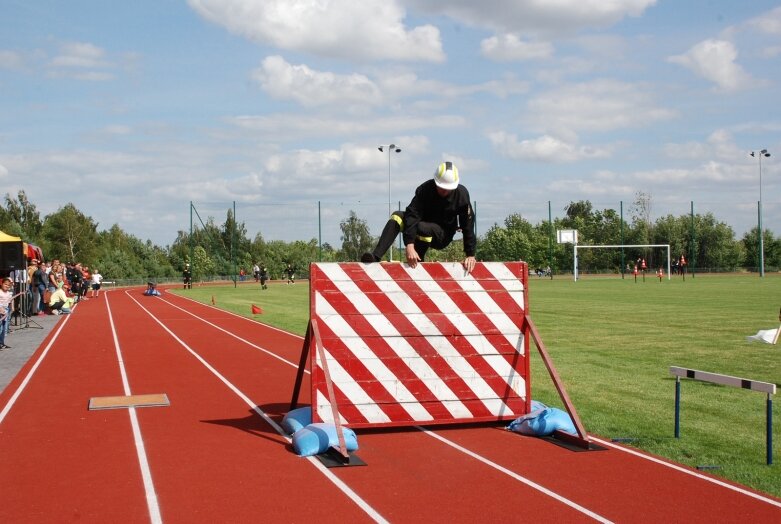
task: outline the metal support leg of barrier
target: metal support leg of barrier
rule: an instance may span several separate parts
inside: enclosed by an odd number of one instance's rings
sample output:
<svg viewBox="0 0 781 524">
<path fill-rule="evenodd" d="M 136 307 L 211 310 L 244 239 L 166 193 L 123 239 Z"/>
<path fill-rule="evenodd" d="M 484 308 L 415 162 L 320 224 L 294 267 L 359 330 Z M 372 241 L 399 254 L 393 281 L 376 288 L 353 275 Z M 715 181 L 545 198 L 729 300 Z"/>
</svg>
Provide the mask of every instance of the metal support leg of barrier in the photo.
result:
<svg viewBox="0 0 781 524">
<path fill-rule="evenodd" d="M 298 369 L 295 382 L 290 406 L 290 410 L 296 409 L 298 406 L 299 395 L 302 383 L 310 348 L 312 333 L 311 321 L 308 325 L 303 345 Z"/>
<path fill-rule="evenodd" d="M 766 452 L 767 459 L 766 460 L 767 465 L 772 465 L 773 461 L 773 445 L 772 440 L 773 440 L 772 417 L 772 399 L 770 394 L 768 394 L 767 397 L 766 407 L 767 411 L 766 423 L 767 427 L 766 429 L 767 433 L 766 444 L 767 447 Z"/>
<path fill-rule="evenodd" d="M 680 402 L 681 388 L 680 377 L 676 377 L 675 392 L 675 409 L 674 430 L 674 434 L 675 438 L 680 438 Z"/>
</svg>

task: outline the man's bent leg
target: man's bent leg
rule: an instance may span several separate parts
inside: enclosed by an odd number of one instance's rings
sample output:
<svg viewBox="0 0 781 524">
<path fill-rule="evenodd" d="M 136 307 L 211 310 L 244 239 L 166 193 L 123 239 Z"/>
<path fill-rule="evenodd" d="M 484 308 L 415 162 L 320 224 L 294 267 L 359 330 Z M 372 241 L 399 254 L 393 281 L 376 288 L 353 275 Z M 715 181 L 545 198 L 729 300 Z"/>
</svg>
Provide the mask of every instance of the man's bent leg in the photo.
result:
<svg viewBox="0 0 781 524">
<path fill-rule="evenodd" d="M 418 225 L 418 234 L 415 241 L 415 248 L 422 262 L 426 253 L 429 248 L 440 249 L 444 249 L 451 243 L 453 236 L 448 234 L 439 224 L 431 222 L 420 222 Z"/>
<path fill-rule="evenodd" d="M 392 213 L 391 217 L 386 224 L 381 234 L 376 247 L 372 252 L 364 253 L 361 258 L 362 262 L 367 263 L 380 261 L 384 255 L 393 244 L 397 236 L 402 229 L 403 225 L 403 212 L 397 211 Z"/>
</svg>

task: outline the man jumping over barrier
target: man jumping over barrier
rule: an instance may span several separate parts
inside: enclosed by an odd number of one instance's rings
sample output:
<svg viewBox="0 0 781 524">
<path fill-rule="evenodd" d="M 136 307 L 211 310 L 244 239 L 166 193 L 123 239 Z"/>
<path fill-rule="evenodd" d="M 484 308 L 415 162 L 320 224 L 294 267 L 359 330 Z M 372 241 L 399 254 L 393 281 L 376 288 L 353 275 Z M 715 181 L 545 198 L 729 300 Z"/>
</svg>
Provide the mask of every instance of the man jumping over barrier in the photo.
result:
<svg viewBox="0 0 781 524">
<path fill-rule="evenodd" d="M 407 263 L 414 268 L 418 262 L 422 262 L 429 248 L 444 249 L 451 243 L 456 232 L 462 231 L 465 256 L 463 265 L 468 274 L 474 269 L 476 261 L 475 257 L 476 247 L 475 218 L 468 191 L 464 186 L 459 184 L 458 168 L 451 162 L 443 162 L 437 168 L 432 179 L 425 182 L 418 187 L 412 200 L 405 210 L 393 212 L 382 232 L 374 251 L 362 254 L 361 261 L 365 263 L 379 262 L 383 256 L 392 245 L 399 232 L 403 234 Z"/>
</svg>

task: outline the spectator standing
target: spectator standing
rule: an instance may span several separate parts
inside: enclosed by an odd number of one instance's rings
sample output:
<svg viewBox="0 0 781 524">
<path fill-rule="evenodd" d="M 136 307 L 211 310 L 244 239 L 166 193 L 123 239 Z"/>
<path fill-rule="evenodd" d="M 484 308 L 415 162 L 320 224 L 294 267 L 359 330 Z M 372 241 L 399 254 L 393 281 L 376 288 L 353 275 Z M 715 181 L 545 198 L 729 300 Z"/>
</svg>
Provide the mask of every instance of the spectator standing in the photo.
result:
<svg viewBox="0 0 781 524">
<path fill-rule="evenodd" d="M 87 296 L 91 281 L 91 272 L 88 266 L 84 265 L 81 269 L 82 277 L 82 284 L 81 288 L 80 299 L 87 300 Z"/>
<path fill-rule="evenodd" d="M 2 283 L 0 287 L 0 350 L 10 349 L 10 346 L 5 345 L 5 339 L 10 321 L 13 308 L 13 291 L 12 293 L 13 284 L 11 279 L 7 277 L 2 279 Z"/>
<path fill-rule="evenodd" d="M 91 276 L 91 291 L 92 289 L 91 296 L 94 297 L 98 297 L 102 282 L 103 278 L 98 269 L 93 269 Z"/>
<path fill-rule="evenodd" d="M 32 285 L 34 290 L 33 301 L 35 306 L 34 309 L 34 314 L 40 315 L 44 315 L 46 307 L 45 300 L 45 296 L 47 288 L 48 276 L 45 269 L 42 265 L 39 265 L 33 273 Z M 37 304 L 36 301 L 36 296 L 37 298 Z"/>
<path fill-rule="evenodd" d="M 22 314 L 28 315 L 29 311 L 25 309 L 26 305 L 24 299 L 27 292 L 27 286 L 29 285 L 27 269 L 17 269 L 12 272 L 12 283 L 11 290 L 14 303 L 11 307 L 11 313 L 15 316 Z M 6 323 L 6 335 L 11 334 L 11 323 L 10 320 Z"/>
<path fill-rule="evenodd" d="M 40 292 L 37 283 L 36 275 L 40 270 L 38 259 L 32 259 L 27 269 L 28 273 L 28 282 L 30 287 L 32 299 L 30 315 L 37 315 L 39 309 L 40 299 Z"/>
<path fill-rule="evenodd" d="M 65 272 L 65 278 L 69 285 L 69 289 L 71 294 L 76 297 L 77 302 L 80 297 L 83 278 L 80 265 L 70 261 Z"/>
<path fill-rule="evenodd" d="M 51 293 L 55 292 L 58 286 L 58 282 L 62 282 L 62 275 L 59 261 L 55 259 L 52 263 L 48 276 L 49 277 L 47 285 L 50 292 Z"/>
</svg>

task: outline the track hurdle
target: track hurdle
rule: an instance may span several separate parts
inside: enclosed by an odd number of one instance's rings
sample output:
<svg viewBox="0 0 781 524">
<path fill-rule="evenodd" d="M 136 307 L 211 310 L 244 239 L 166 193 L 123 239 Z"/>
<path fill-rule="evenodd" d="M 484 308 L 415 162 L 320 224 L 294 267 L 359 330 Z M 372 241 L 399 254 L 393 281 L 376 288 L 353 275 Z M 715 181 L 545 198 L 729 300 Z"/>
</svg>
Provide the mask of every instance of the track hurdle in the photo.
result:
<svg viewBox="0 0 781 524">
<path fill-rule="evenodd" d="M 533 338 L 550 372 L 554 367 L 528 314 L 528 268 L 525 262 L 481 262 L 467 275 L 460 263 L 427 263 L 412 268 L 405 264 L 315 263 L 310 266 L 310 318 L 290 407 L 296 408 L 305 368 L 309 364 L 313 421 L 333 423 L 341 435 L 341 424 L 354 428 L 427 425 L 512 420 L 531 411 L 529 344 Z M 562 398 L 578 430 L 575 443 L 588 450 L 590 442 L 565 392 Z M 560 394 L 565 391 L 554 370 L 551 375 Z"/>
<path fill-rule="evenodd" d="M 669 372 L 676 377 L 675 394 L 675 438 L 680 438 L 680 418 L 681 378 L 687 378 L 712 383 L 756 391 L 767 393 L 766 408 L 766 465 L 773 465 L 772 420 L 772 397 L 776 392 L 776 384 L 752 380 L 731 376 L 672 366 Z"/>
</svg>

